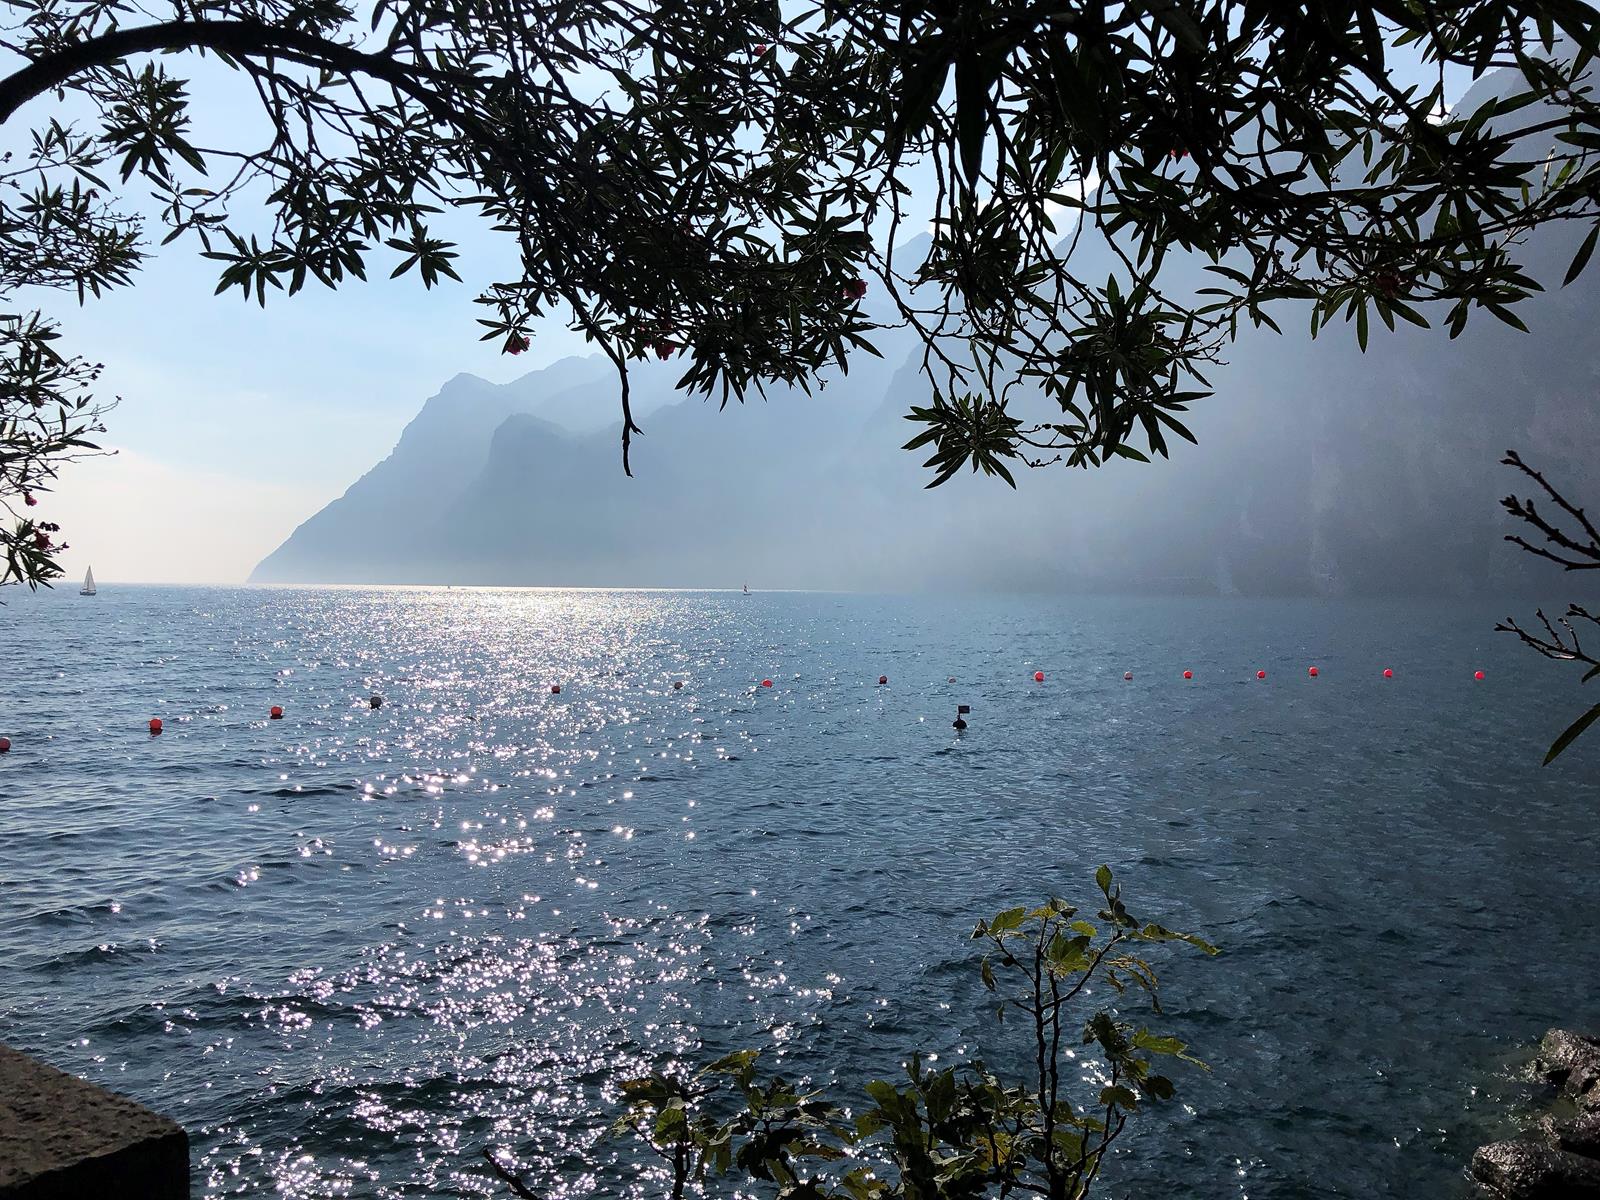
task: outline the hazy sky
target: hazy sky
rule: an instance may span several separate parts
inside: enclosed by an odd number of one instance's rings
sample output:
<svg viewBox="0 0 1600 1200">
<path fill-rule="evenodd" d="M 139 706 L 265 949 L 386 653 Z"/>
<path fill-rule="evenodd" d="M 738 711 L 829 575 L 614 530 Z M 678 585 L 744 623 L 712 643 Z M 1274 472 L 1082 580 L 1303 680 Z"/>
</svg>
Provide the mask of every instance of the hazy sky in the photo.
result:
<svg viewBox="0 0 1600 1200">
<path fill-rule="evenodd" d="M 236 292 L 214 298 L 218 265 L 198 257 L 199 244 L 183 241 L 157 251 L 132 285 L 79 308 L 71 296 L 40 292 L 26 298 L 62 321 L 64 348 L 106 363 L 101 392 L 123 398 L 108 420 L 104 443 L 119 453 L 68 466 L 54 495 L 43 498 L 37 515 L 60 523 L 71 548 L 61 560 L 74 580 L 92 563 L 98 580 L 238 581 L 294 528 L 385 455 L 421 402 L 463 370 L 500 383 L 564 355 L 585 352 L 582 340 L 553 321 L 528 354 L 513 358 L 478 340 L 480 307 L 471 302 L 485 284 L 505 275 L 495 236 L 477 221 L 453 216 L 447 224 L 462 243 L 457 268 L 464 281 L 425 291 L 415 277 L 389 282 L 387 252 L 369 261 L 370 284 L 354 281 L 334 293 L 313 284 L 296 297 L 270 296 L 265 311 Z M 218 67 L 184 59 L 177 69 L 199 69 L 195 82 L 198 140 L 234 144 L 221 130 L 249 127 L 255 114 L 240 102 L 235 80 Z M 38 100 L 19 116 L 42 121 L 54 106 Z M 18 144 L 19 127 L 5 144 Z"/>
<path fill-rule="evenodd" d="M 526 355 L 513 359 L 478 341 L 473 284 L 448 284 L 428 294 L 415 284 L 385 281 L 270 300 L 265 311 L 234 296 L 213 298 L 212 264 L 168 247 L 141 275 L 137 285 L 82 308 L 56 305 L 69 347 L 106 363 L 103 392 L 123 398 L 108 420 L 106 444 L 120 453 L 72 465 L 39 510 L 62 524 L 71 548 L 62 560 L 75 578 L 87 562 L 106 580 L 236 581 L 304 520 L 385 455 L 423 400 L 459 371 L 503 382 L 582 345 L 557 326 Z M 492 249 L 477 238 L 462 277 L 481 282 L 492 277 Z"/>
</svg>

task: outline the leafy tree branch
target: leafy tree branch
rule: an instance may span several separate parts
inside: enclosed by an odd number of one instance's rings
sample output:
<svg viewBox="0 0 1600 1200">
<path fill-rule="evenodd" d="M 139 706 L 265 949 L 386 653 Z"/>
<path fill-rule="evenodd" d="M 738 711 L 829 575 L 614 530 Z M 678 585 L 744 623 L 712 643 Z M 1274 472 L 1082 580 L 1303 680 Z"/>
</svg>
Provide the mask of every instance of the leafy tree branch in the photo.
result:
<svg viewBox="0 0 1600 1200">
<path fill-rule="evenodd" d="M 1567 281 L 1585 270 L 1600 232 L 1600 114 L 1590 84 L 1600 16 L 1577 0 L 1449 0 L 1325 4 L 1306 10 L 1222 0 L 1120 5 L 949 0 L 915 9 L 873 2 L 786 7 L 767 1 L 379 0 L 360 12 L 338 0 L 171 0 L 131 9 L 102 0 L 9 0 L 0 43 L 21 64 L 0 82 L 0 127 L 33 140 L 33 159 L 0 186 L 0 302 L 35 284 L 87 297 L 132 283 L 148 246 L 132 200 L 154 195 L 161 242 L 189 239 L 219 270 L 219 289 L 252 301 L 365 278 L 376 261 L 431 288 L 457 278 L 455 246 L 437 228 L 442 211 L 464 210 L 506 239 L 505 273 L 481 293 L 480 336 L 517 355 L 551 315 L 579 330 L 618 370 L 624 471 L 640 428 L 630 405 L 629 369 L 648 357 L 676 362 L 680 388 L 727 405 L 778 384 L 810 389 L 895 324 L 918 335 L 930 399 L 910 414 L 936 484 L 966 467 L 1015 483 L 1014 469 L 1167 456 L 1242 323 L 1276 328 L 1284 312 L 1307 309 L 1313 333 L 1345 321 L 1365 347 L 1375 322 L 1443 323 L 1455 337 L 1476 312 L 1519 326 L 1516 305 L 1542 286 L 1521 269 L 1521 244 L 1540 226 L 1574 224 L 1583 232 Z M 240 129 L 219 146 L 197 140 L 184 61 L 214 55 L 257 102 L 265 133 Z M 1509 71 L 1510 82 L 1469 112 L 1446 89 L 1446 67 Z M 1438 71 L 1437 84 L 1400 84 L 1393 65 L 1401 55 Z M 931 219 L 931 244 L 912 261 L 895 257 L 907 231 Z M 73 123 L 49 106 L 66 100 L 92 114 Z M 1203 264 L 1210 279 L 1196 289 L 1179 260 Z"/>
</svg>

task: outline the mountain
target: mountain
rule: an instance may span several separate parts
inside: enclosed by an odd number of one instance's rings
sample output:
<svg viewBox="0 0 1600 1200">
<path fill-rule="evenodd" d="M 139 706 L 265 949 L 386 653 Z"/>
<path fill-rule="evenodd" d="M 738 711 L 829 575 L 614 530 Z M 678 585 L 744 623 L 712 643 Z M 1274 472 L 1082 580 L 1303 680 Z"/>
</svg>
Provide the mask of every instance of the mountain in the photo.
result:
<svg viewBox="0 0 1600 1200">
<path fill-rule="evenodd" d="M 1497 461 L 1511 447 L 1580 496 L 1600 491 L 1591 453 L 1599 432 L 1600 270 L 1558 287 L 1582 231 L 1541 230 L 1524 249 L 1529 274 L 1551 287 L 1518 309 L 1532 332 L 1523 335 L 1480 311 L 1456 342 L 1438 330 L 1376 328 L 1363 355 L 1350 328 L 1337 323 L 1313 342 L 1306 310 L 1274 312 L 1286 332 L 1245 331 L 1210 376 L 1217 393 L 1191 412 L 1199 447 L 1176 442 L 1171 462 L 1115 463 L 1095 471 L 1019 471 L 1019 488 L 964 474 L 931 492 L 919 458 L 898 449 L 913 430 L 902 415 L 927 397 L 920 346 L 901 328 L 880 334 L 881 359 L 859 354 L 808 396 L 791 388 L 728 410 L 673 392 L 674 367 L 650 363 L 632 381 L 644 434 L 634 440 L 634 479 L 621 475 L 616 381 L 603 358 L 567 359 L 502 387 L 460 375 L 425 404 L 392 453 L 258 565 L 251 581 L 797 587 L 885 590 L 994 588 L 1286 595 L 1474 594 L 1551 583 L 1551 571 L 1503 543 L 1509 524 L 1497 500 L 1523 483 Z M 1174 291 L 1201 285 L 1202 264 L 1171 257 Z M 1086 278 L 1115 269 L 1107 252 L 1098 262 L 1074 259 Z M 1463 101 L 1468 109 L 1505 82 L 1490 76 Z M 925 252 L 927 239 L 901 252 L 906 262 Z"/>
<path fill-rule="evenodd" d="M 297 528 L 288 540 L 257 567 L 251 579 L 338 579 L 356 582 L 380 582 L 405 573 L 432 553 L 428 545 L 437 516 L 483 471 L 494 432 L 514 415 L 539 423 L 551 438 L 595 433 L 616 420 L 615 379 L 601 357 L 568 357 L 504 386 L 467 374 L 456 375 L 431 397 L 404 430 L 393 451 L 338 498 Z M 669 399 L 660 388 L 647 389 L 636 406 L 641 418 Z M 352 559 L 350 546 L 362 548 Z"/>
<path fill-rule="evenodd" d="M 927 394 L 916 352 L 902 331 L 883 339 L 884 359 L 864 358 L 808 396 L 785 389 L 741 407 L 673 397 L 671 371 L 647 371 L 635 382 L 645 433 L 634 441 L 635 479 L 621 475 L 618 425 L 586 428 L 561 407 L 581 396 L 587 412 L 615 404 L 616 384 L 604 359 L 566 360 L 501 388 L 460 375 L 425 404 L 390 456 L 299 529 L 255 570 L 252 581 L 772 587 L 1085 589 L 1268 594 L 1470 594 L 1549 576 L 1500 541 L 1508 525 L 1496 501 L 1518 482 L 1496 461 L 1509 446 L 1574 486 L 1597 483 L 1583 451 L 1600 434 L 1598 281 L 1591 277 L 1535 298 L 1522 311 L 1531 335 L 1480 316 L 1455 343 L 1436 330 L 1376 331 L 1365 356 L 1340 326 L 1313 342 L 1288 315 L 1284 334 L 1245 332 L 1213 379 L 1218 392 L 1193 410 L 1198 447 L 1179 443 L 1170 462 L 1019 472 L 1019 489 L 966 473 L 931 492 L 919 457 L 899 450 L 911 427 L 901 416 Z M 1572 239 L 1550 235 L 1532 250 L 1534 276 L 1560 279 Z"/>
</svg>

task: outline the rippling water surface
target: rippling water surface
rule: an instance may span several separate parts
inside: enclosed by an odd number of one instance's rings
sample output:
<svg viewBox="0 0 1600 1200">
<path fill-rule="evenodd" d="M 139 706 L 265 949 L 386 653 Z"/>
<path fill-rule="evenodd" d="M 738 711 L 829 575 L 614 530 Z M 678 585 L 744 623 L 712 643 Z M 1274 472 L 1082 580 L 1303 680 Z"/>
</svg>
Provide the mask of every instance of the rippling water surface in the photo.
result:
<svg viewBox="0 0 1600 1200">
<path fill-rule="evenodd" d="M 1119 872 L 1134 910 L 1222 943 L 1222 957 L 1176 956 L 1163 974 L 1168 1021 L 1215 1069 L 1181 1078 L 1180 1102 L 1141 1122 L 1111 1174 L 1110 1194 L 1250 1197 L 1458 1195 L 1471 1147 L 1505 1130 L 1521 1094 L 1506 1064 L 1550 1023 L 1600 1026 L 1599 741 L 1544 771 L 1537 761 L 1582 699 L 1561 672 L 1490 631 L 1495 613 L 1340 603 L 881 598 L 796 594 L 104 587 L 98 598 L 12 596 L 0 613 L 0 729 L 15 745 L 0 763 L 0 1037 L 174 1115 L 192 1132 L 199 1195 L 501 1195 L 475 1159 L 485 1145 L 509 1145 L 556 1194 L 615 1193 L 630 1169 L 598 1134 L 614 1081 L 648 1063 L 761 1044 L 768 1064 L 858 1096 L 861 1080 L 895 1070 L 908 1051 L 1001 1055 L 964 938 L 974 917 L 1052 893 L 1087 897 L 1098 862 Z M 949 728 L 958 701 L 974 706 L 964 738 Z"/>
</svg>

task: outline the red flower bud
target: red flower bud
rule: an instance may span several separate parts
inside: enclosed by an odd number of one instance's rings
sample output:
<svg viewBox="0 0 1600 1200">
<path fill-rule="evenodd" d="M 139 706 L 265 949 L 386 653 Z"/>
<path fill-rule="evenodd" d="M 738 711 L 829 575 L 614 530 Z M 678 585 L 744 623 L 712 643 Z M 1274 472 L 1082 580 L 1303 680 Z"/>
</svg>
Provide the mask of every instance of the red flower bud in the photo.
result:
<svg viewBox="0 0 1600 1200">
<path fill-rule="evenodd" d="M 844 284 L 843 294 L 851 300 L 860 300 L 867 294 L 867 284 L 865 280 L 855 279 Z"/>
<path fill-rule="evenodd" d="M 31 507 L 37 505 L 37 498 L 30 492 L 24 492 L 24 501 L 27 506 Z"/>
<path fill-rule="evenodd" d="M 753 47 L 753 52 L 756 57 L 761 57 L 767 52 L 768 46 L 763 43 L 758 43 Z"/>
<path fill-rule="evenodd" d="M 41 530 L 34 533 L 33 538 L 36 549 L 43 551 L 48 550 L 50 546 L 50 538 L 48 534 Z"/>
<path fill-rule="evenodd" d="M 505 349 L 509 353 L 513 355 L 517 355 L 525 351 L 529 348 L 529 342 L 527 338 L 520 335 L 511 335 L 508 340 Z"/>
<path fill-rule="evenodd" d="M 657 343 L 654 348 L 658 358 L 664 361 L 668 359 L 678 348 L 675 344 L 669 341 L 663 341 Z"/>
</svg>

